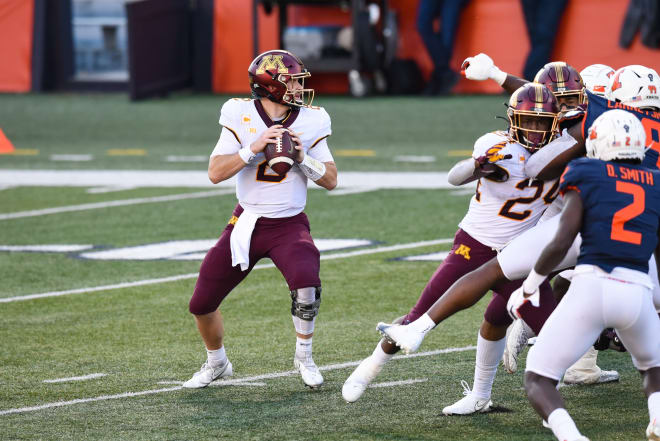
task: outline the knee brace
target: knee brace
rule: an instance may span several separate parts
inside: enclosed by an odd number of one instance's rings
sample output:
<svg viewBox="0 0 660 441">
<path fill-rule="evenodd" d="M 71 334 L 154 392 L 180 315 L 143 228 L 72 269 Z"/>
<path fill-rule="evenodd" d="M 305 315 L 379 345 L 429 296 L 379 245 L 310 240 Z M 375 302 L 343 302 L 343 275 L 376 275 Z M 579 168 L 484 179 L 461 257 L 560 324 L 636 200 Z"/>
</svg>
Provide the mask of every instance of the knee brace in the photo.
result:
<svg viewBox="0 0 660 441">
<path fill-rule="evenodd" d="M 291 313 L 292 315 L 306 321 L 312 321 L 318 313 L 321 300 L 321 287 L 310 287 L 290 291 L 292 300 Z"/>
</svg>

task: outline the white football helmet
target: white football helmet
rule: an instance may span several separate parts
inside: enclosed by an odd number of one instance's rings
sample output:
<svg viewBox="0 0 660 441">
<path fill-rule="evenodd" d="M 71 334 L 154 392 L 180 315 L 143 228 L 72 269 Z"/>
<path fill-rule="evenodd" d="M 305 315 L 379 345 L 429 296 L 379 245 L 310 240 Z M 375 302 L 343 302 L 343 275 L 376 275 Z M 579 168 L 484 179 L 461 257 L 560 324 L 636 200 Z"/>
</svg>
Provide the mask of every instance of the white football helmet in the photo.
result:
<svg viewBox="0 0 660 441">
<path fill-rule="evenodd" d="M 614 109 L 604 113 L 597 118 L 589 129 L 586 145 L 586 153 L 587 157 L 608 161 L 616 159 L 636 159 L 643 160 L 645 152 L 646 135 L 645 130 L 641 122 L 633 113 L 620 109 Z"/>
<path fill-rule="evenodd" d="M 613 68 L 609 66 L 601 64 L 592 64 L 583 69 L 580 74 L 588 91 L 600 96 L 605 96 L 606 91 L 609 84 L 609 80 L 613 76 L 615 72 Z"/>
<path fill-rule="evenodd" d="M 610 79 L 606 96 L 608 100 L 620 102 L 631 107 L 656 110 L 660 110 L 660 79 L 656 71 L 650 68 L 639 65 L 630 65 L 618 69 Z"/>
</svg>

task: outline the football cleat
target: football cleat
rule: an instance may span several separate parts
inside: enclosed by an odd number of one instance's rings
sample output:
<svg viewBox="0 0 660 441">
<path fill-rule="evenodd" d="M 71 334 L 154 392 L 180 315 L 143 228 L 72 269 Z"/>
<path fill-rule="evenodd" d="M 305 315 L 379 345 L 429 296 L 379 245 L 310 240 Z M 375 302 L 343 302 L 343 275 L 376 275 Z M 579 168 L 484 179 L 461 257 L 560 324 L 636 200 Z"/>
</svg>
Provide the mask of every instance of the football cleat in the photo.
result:
<svg viewBox="0 0 660 441">
<path fill-rule="evenodd" d="M 347 403 L 352 403 L 358 400 L 363 394 L 368 386 L 378 374 L 381 370 L 383 366 L 374 362 L 371 356 L 364 359 L 347 379 L 342 388 L 342 396 Z"/>
<path fill-rule="evenodd" d="M 519 319 L 514 321 L 508 330 L 505 349 L 503 356 L 503 364 L 507 373 L 513 373 L 517 371 L 518 364 L 517 366 L 519 356 L 527 344 L 530 336 L 533 335 L 533 331 L 525 324 L 523 320 Z"/>
<path fill-rule="evenodd" d="M 657 424 L 655 420 L 649 424 L 649 425 L 646 430 L 646 436 L 649 441 L 660 441 L 660 425 Z"/>
<path fill-rule="evenodd" d="M 308 387 L 313 389 L 319 387 L 323 384 L 324 380 L 318 368 L 310 355 L 303 358 L 294 357 L 294 365 L 301 375 L 303 383 Z"/>
<path fill-rule="evenodd" d="M 191 379 L 182 384 L 182 388 L 203 388 L 207 386 L 216 379 L 227 377 L 233 375 L 233 368 L 231 363 L 228 359 L 224 365 L 213 367 L 207 362 L 204 363 L 199 371 L 195 373 Z"/>
<path fill-rule="evenodd" d="M 424 338 L 424 334 L 416 331 L 409 325 L 387 324 L 388 323 L 378 322 L 377 329 L 384 337 L 392 342 L 402 349 L 405 354 L 409 354 L 416 351 L 421 344 Z"/>
<path fill-rule="evenodd" d="M 493 404 L 489 398 L 479 398 L 472 395 L 472 392 L 467 382 L 462 379 L 461 384 L 464 390 L 462 394 L 466 396 L 450 406 L 443 408 L 442 413 L 445 415 L 467 415 L 475 413 L 482 413 L 489 412 Z"/>
<path fill-rule="evenodd" d="M 594 378 L 582 376 L 579 375 L 579 373 L 572 374 L 573 371 L 567 371 L 563 379 L 564 384 L 576 385 L 599 384 L 618 381 L 620 377 L 619 373 L 615 370 L 601 370 L 599 376 Z"/>
</svg>

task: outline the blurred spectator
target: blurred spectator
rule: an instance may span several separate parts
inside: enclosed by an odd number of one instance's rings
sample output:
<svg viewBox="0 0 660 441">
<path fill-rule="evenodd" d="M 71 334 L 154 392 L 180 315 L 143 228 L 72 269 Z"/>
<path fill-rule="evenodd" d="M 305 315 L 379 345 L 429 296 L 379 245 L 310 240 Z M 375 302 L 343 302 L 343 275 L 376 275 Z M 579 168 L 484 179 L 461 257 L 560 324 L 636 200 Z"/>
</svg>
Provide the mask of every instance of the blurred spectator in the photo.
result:
<svg viewBox="0 0 660 441">
<path fill-rule="evenodd" d="M 533 80 L 537 72 L 547 63 L 551 61 L 551 55 L 560 20 L 563 13 L 566 7 L 568 0 L 521 0 L 524 17 L 529 37 L 531 48 L 526 61 L 523 72 L 524 78 L 528 80 Z"/>
<path fill-rule="evenodd" d="M 449 68 L 449 64 L 452 54 L 461 11 L 470 0 L 420 0 L 418 12 L 417 27 L 424 44 L 434 64 L 434 69 L 427 85 L 422 94 L 427 95 L 443 95 L 449 93 L 459 78 L 458 74 Z M 440 21 L 439 32 L 434 31 L 434 22 L 437 17 Z"/>
</svg>

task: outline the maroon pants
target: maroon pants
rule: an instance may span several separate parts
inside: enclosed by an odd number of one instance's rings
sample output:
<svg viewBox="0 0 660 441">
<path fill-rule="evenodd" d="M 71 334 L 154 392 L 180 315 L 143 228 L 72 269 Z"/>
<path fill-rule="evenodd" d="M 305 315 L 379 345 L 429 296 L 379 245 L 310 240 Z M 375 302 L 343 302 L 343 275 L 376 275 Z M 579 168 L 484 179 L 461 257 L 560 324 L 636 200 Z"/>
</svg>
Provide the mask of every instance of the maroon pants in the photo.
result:
<svg viewBox="0 0 660 441">
<path fill-rule="evenodd" d="M 290 290 L 322 286 L 319 275 L 320 265 L 320 254 L 311 237 L 308 217 L 303 213 L 287 218 L 259 218 L 255 226 L 251 239 L 249 257 L 250 267 L 242 272 L 239 265 L 232 267 L 231 262 L 230 237 L 237 217 L 243 212 L 239 204 L 234 211 L 232 219 L 221 235 L 218 241 L 207 253 L 201 265 L 199 276 L 189 306 L 190 312 L 197 315 L 207 314 L 216 310 L 222 301 L 249 273 L 257 262 L 264 257 L 269 257 L 284 276 Z"/>
<path fill-rule="evenodd" d="M 417 302 L 405 318 L 408 321 L 414 321 L 422 315 L 458 280 L 466 274 L 478 268 L 496 256 L 496 251 L 478 241 L 460 228 L 455 235 L 453 246 L 448 256 L 437 269 L 427 284 Z M 506 310 L 506 304 L 511 293 L 522 284 L 523 279 L 513 281 L 506 281 L 498 283 L 493 289 L 493 297 L 486 310 L 484 317 L 486 321 L 496 326 L 508 326 L 512 321 Z M 545 281 L 541 286 L 540 308 L 529 308 L 529 304 L 521 310 L 526 322 L 537 334 L 541 327 L 556 305 L 549 282 Z"/>
</svg>

